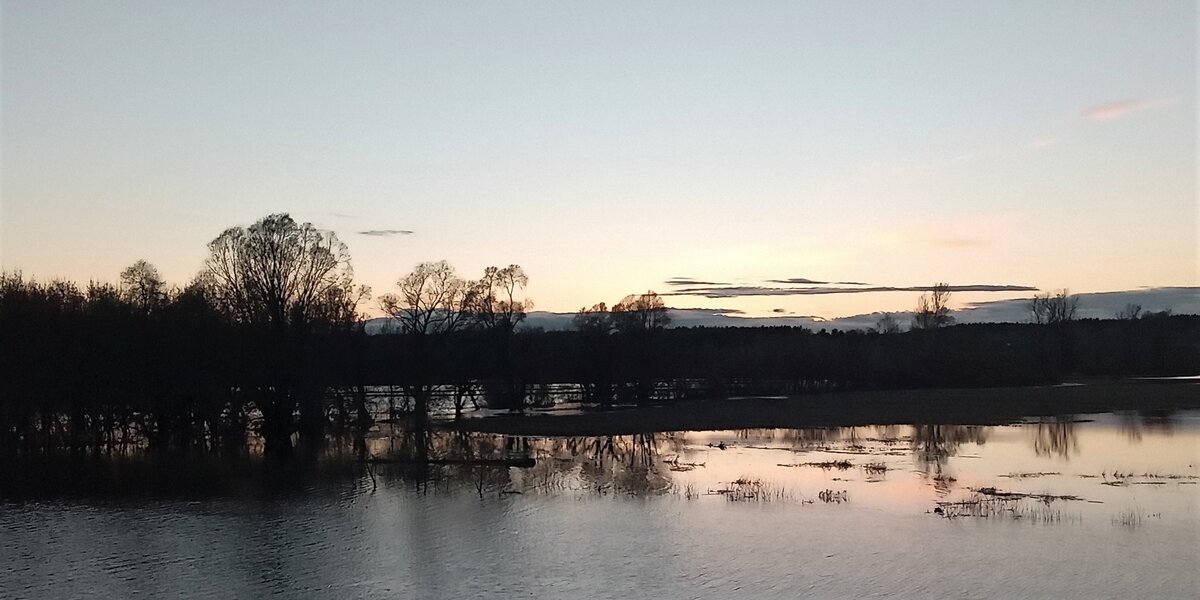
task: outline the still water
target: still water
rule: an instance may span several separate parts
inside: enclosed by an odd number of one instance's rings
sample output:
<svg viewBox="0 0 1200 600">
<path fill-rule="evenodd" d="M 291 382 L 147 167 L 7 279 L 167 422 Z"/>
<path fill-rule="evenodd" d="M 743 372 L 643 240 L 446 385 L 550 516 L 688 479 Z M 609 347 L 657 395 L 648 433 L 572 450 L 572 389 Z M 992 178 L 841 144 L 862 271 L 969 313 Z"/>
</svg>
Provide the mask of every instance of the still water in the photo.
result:
<svg viewBox="0 0 1200 600">
<path fill-rule="evenodd" d="M 432 440 L 434 456 L 535 457 L 533 468 L 446 464 L 417 473 L 411 465 L 345 465 L 308 474 L 299 485 L 280 487 L 251 475 L 223 474 L 211 488 L 24 497 L 8 493 L 0 506 L 0 598 L 172 597 L 231 598 L 287 597 L 538 598 L 706 598 L 887 597 L 1188 598 L 1200 595 L 1200 411 L 1166 415 L 1110 414 L 1039 420 L 1005 426 L 907 426 L 694 432 L 599 438 L 508 438 L 490 435 L 447 435 Z M 396 456 L 406 442 L 389 436 L 370 440 L 374 456 Z"/>
</svg>

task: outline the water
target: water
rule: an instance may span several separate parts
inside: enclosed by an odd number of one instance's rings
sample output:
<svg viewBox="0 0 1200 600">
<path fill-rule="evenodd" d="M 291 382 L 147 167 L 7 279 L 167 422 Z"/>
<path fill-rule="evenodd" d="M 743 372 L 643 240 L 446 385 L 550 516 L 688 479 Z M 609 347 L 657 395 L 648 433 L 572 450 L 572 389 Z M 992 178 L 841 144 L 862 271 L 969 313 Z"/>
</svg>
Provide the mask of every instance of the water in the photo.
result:
<svg viewBox="0 0 1200 600">
<path fill-rule="evenodd" d="M 197 486 L 23 495 L 0 488 L 9 499 L 0 505 L 0 598 L 179 597 L 221 598 L 294 597 L 536 598 L 1053 597 L 1195 597 L 1200 591 L 1200 411 L 1164 415 L 1090 415 L 997 427 L 911 426 L 697 432 L 604 438 L 511 439 L 500 436 L 443 436 L 433 441 L 435 455 L 469 451 L 477 456 L 534 456 L 538 465 L 529 469 L 450 465 L 414 478 L 412 466 L 393 465 L 324 467 L 283 488 L 257 471 L 206 473 Z M 372 452 L 384 456 L 404 441 L 374 439 Z"/>
</svg>

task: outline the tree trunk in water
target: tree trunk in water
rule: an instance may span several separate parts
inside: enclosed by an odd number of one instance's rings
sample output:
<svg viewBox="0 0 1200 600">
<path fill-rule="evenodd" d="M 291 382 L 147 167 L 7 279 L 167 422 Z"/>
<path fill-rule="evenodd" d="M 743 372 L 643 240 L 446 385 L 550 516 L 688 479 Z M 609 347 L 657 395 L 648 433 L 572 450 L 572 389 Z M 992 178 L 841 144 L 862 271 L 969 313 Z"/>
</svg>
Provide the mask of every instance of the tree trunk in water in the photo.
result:
<svg viewBox="0 0 1200 600">
<path fill-rule="evenodd" d="M 263 391 L 261 395 L 263 400 L 261 409 L 263 420 L 261 432 L 265 443 L 264 453 L 268 457 L 282 462 L 291 458 L 293 451 L 291 437 L 293 412 L 289 393 L 279 390 Z"/>
</svg>

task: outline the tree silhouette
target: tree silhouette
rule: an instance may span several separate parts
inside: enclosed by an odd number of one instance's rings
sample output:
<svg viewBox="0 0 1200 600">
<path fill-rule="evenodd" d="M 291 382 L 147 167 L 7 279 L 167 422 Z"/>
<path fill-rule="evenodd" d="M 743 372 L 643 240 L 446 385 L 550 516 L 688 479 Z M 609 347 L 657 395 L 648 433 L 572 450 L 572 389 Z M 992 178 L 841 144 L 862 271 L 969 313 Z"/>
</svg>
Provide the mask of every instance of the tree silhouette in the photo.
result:
<svg viewBox="0 0 1200 600">
<path fill-rule="evenodd" d="M 1074 320 L 1077 312 L 1079 302 L 1077 296 L 1070 295 L 1068 289 L 1063 289 L 1056 292 L 1047 292 L 1035 295 L 1029 302 L 1029 308 L 1032 320 L 1036 324 L 1056 324 L 1068 322 Z"/>
<path fill-rule="evenodd" d="M 629 295 L 612 307 L 612 319 L 614 327 L 619 333 L 627 333 L 649 332 L 663 329 L 669 325 L 671 320 L 664 303 L 660 296 L 652 290 L 640 295 Z"/>
<path fill-rule="evenodd" d="M 156 268 L 146 260 L 138 260 L 132 265 L 123 270 L 120 275 L 121 293 L 126 301 L 140 308 L 143 313 L 148 313 L 161 307 L 167 297 L 167 290 L 165 282 Z"/>
<path fill-rule="evenodd" d="M 256 357 L 262 363 L 247 387 L 254 390 L 254 403 L 262 415 L 262 430 L 268 454 L 284 457 L 291 453 L 291 435 L 295 428 L 294 415 L 299 408 L 301 436 L 312 440 L 311 448 L 322 444 L 326 417 L 322 405 L 325 386 L 306 338 L 315 331 L 348 326 L 355 322 L 354 306 L 369 292 L 353 285 L 349 253 L 334 233 L 317 229 L 309 223 L 298 224 L 287 214 L 272 214 L 247 227 L 230 227 L 208 245 L 210 251 L 203 274 L 209 297 L 229 319 L 244 326 L 250 342 L 261 348 Z"/>
<path fill-rule="evenodd" d="M 948 283 L 939 282 L 928 292 L 922 294 L 919 298 L 912 324 L 912 329 L 935 329 L 953 325 L 954 319 L 949 313 L 949 303 L 951 295 Z"/>
<path fill-rule="evenodd" d="M 503 268 L 492 266 L 486 268 L 482 277 L 472 284 L 469 294 L 470 308 L 476 324 L 485 332 L 484 338 L 487 349 L 485 359 L 492 367 L 491 380 L 486 387 L 485 392 L 489 406 L 514 410 L 523 409 L 525 400 L 525 383 L 517 374 L 517 355 L 514 345 L 516 327 L 526 316 L 528 310 L 532 308 L 532 301 L 528 299 L 518 299 L 517 295 L 528 283 L 528 277 L 520 265 L 511 264 Z"/>
<path fill-rule="evenodd" d="M 883 315 L 876 323 L 874 329 L 875 332 L 881 334 L 895 334 L 900 333 L 901 327 L 891 313 L 883 313 Z"/>
<path fill-rule="evenodd" d="M 209 244 L 210 254 L 205 264 L 205 274 L 211 287 L 213 300 L 232 318 L 240 322 L 257 325 L 308 327 L 321 320 L 327 320 L 331 314 L 341 316 L 345 307 L 344 301 L 361 297 L 363 291 L 353 289 L 353 274 L 347 249 L 334 233 L 317 229 L 309 223 L 297 224 L 288 214 L 272 214 L 247 227 L 229 228 Z"/>
<path fill-rule="evenodd" d="M 456 331 L 467 324 L 472 312 L 476 290 L 471 284 L 457 277 L 453 266 L 443 260 L 438 262 L 427 262 L 419 264 L 408 274 L 396 282 L 401 293 L 384 295 L 380 300 L 381 309 L 398 322 L 400 333 L 419 336 Z"/>
</svg>

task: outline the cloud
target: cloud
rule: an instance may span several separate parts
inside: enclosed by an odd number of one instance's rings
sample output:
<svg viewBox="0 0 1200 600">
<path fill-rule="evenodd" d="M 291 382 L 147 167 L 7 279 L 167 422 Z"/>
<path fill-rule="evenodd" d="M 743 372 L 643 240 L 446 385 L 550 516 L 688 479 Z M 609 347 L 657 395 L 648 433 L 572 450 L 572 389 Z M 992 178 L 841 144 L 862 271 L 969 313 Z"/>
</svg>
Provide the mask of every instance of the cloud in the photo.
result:
<svg viewBox="0 0 1200 600">
<path fill-rule="evenodd" d="M 1100 292 L 1075 294 L 1079 302 L 1077 318 L 1113 318 L 1129 304 L 1139 304 L 1144 310 L 1156 312 L 1169 309 L 1178 314 L 1200 314 L 1200 287 L 1162 287 L 1110 292 Z M 955 311 L 956 319 L 963 323 L 986 322 L 1029 322 L 1029 298 L 969 303 L 963 310 Z"/>
<path fill-rule="evenodd" d="M 931 291 L 934 285 L 897 287 L 891 286 L 848 287 L 814 287 L 784 288 L 759 286 L 709 287 L 698 287 L 686 288 L 663 294 L 665 296 L 696 296 L 713 299 L 744 297 L 759 297 L 805 295 L 847 294 L 889 292 L 922 292 Z M 1008 284 L 970 284 L 947 286 L 950 292 L 1007 292 L 1038 291 L 1036 287 Z"/>
<path fill-rule="evenodd" d="M 356 232 L 360 235 L 379 237 L 387 237 L 399 235 L 411 235 L 415 233 L 410 230 L 394 230 L 390 229 L 388 230 L 369 230 Z"/>
<path fill-rule="evenodd" d="M 718 282 L 697 280 L 689 277 L 674 277 L 663 282 L 667 285 L 672 286 L 726 286 L 731 284 L 724 282 Z"/>
<path fill-rule="evenodd" d="M 1168 107 L 1175 103 L 1174 99 L 1158 98 L 1115 102 L 1091 107 L 1082 110 L 1080 114 L 1083 118 L 1093 120 L 1107 120 L 1121 118 L 1137 112 Z"/>
<path fill-rule="evenodd" d="M 355 218 L 354 215 L 344 213 L 332 212 L 327 214 L 331 216 L 338 218 L 351 219 Z"/>
<path fill-rule="evenodd" d="M 775 279 L 767 280 L 768 283 L 773 283 L 791 285 L 826 285 L 830 282 L 812 280 L 805 278 L 791 278 L 787 279 Z"/>
</svg>

